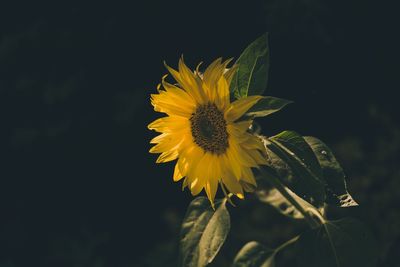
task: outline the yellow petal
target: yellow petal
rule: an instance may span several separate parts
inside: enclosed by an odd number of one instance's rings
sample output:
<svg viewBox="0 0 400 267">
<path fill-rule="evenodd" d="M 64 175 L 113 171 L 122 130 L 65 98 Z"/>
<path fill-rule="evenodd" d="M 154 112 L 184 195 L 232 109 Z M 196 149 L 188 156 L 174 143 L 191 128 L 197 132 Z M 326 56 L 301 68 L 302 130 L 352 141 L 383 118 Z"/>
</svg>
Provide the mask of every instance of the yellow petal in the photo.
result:
<svg viewBox="0 0 400 267">
<path fill-rule="evenodd" d="M 241 134 L 242 134 L 247 131 L 250 127 L 253 121 L 252 120 L 248 120 L 246 121 L 241 121 L 234 124 L 234 126 L 238 129 Z"/>
<path fill-rule="evenodd" d="M 194 98 L 183 89 L 180 88 L 165 81 L 165 78 L 162 79 L 162 83 L 165 93 L 167 93 L 173 100 L 174 101 L 180 101 L 177 103 L 182 103 L 182 104 L 190 106 L 192 109 L 196 106 L 196 102 Z M 161 93 L 163 92 L 162 90 Z"/>
<path fill-rule="evenodd" d="M 206 97 L 208 101 L 209 102 L 214 103 L 217 97 L 217 95 L 216 86 L 213 85 L 211 86 L 205 83 L 202 83 L 202 88 L 206 95 L 207 95 Z"/>
<path fill-rule="evenodd" d="M 182 87 L 182 83 L 184 83 L 179 72 L 167 65 L 165 61 L 164 60 L 164 65 L 174 78 Z"/>
<path fill-rule="evenodd" d="M 175 164 L 175 165 L 173 177 L 173 180 L 176 182 L 180 180 L 185 176 L 181 174 L 178 167 L 178 163 Z"/>
<path fill-rule="evenodd" d="M 235 65 L 233 66 L 224 73 L 224 75 L 226 79 L 229 86 L 230 86 L 230 85 L 232 81 L 232 79 L 236 73 L 238 69 L 238 65 Z"/>
<path fill-rule="evenodd" d="M 231 148 L 232 147 L 229 147 L 226 152 L 226 157 L 225 155 L 223 156 L 225 163 L 226 166 L 231 169 L 231 170 L 233 174 L 236 178 L 238 180 L 240 179 L 241 171 L 241 164 L 237 157 L 238 156 L 234 154 Z"/>
<path fill-rule="evenodd" d="M 185 100 L 179 100 L 175 99 L 169 94 L 165 92 L 161 92 L 158 94 L 151 94 L 151 103 L 153 106 L 155 111 L 160 112 L 166 113 L 169 115 L 173 115 L 186 117 L 190 117 L 193 111 L 193 108 L 189 105 L 184 104 L 180 105 L 179 104 L 180 102 L 184 103 Z"/>
<path fill-rule="evenodd" d="M 188 181 L 187 177 L 185 177 L 183 182 L 182 185 L 182 192 L 188 185 Z"/>
<path fill-rule="evenodd" d="M 249 168 L 244 167 L 243 169 L 242 167 L 242 176 L 241 180 L 242 180 L 250 184 L 255 186 L 257 185 L 256 181 L 254 177 L 254 175 L 251 169 Z"/>
<path fill-rule="evenodd" d="M 218 182 L 221 176 L 221 166 L 220 157 L 216 155 L 210 154 L 209 158 L 209 162 L 207 170 L 206 178 L 205 179 L 207 180 L 205 189 L 209 199 L 210 199 L 211 203 L 213 203 L 214 199 L 218 186 Z"/>
<path fill-rule="evenodd" d="M 229 96 L 230 98 L 229 86 L 227 82 L 224 77 L 221 77 L 218 81 L 216 87 L 217 92 L 217 96 L 215 100 L 215 102 L 217 106 L 220 110 L 224 110 L 229 107 L 230 101 Z"/>
<path fill-rule="evenodd" d="M 196 67 L 195 74 L 199 77 L 203 75 L 201 74 L 200 76 L 200 72 L 199 69 L 202 64 L 204 63 L 202 62 L 200 62 Z"/>
<path fill-rule="evenodd" d="M 160 153 L 165 152 L 171 150 L 178 150 L 179 145 L 182 143 L 182 140 L 178 140 L 175 140 L 172 142 L 167 141 L 161 142 L 152 147 L 149 151 L 151 153 Z"/>
<path fill-rule="evenodd" d="M 162 163 L 171 161 L 175 160 L 178 156 L 178 152 L 175 150 L 171 150 L 173 151 L 168 151 L 164 152 L 160 155 L 156 161 L 156 163 Z"/>
<path fill-rule="evenodd" d="M 229 65 L 230 61 L 231 63 L 234 58 L 232 57 L 227 59 L 222 63 L 224 69 L 224 73 L 227 73 L 225 72 L 229 69 L 227 69 L 227 65 Z"/>
<path fill-rule="evenodd" d="M 190 185 L 190 189 L 193 196 L 195 196 L 199 194 L 202 190 L 204 187 L 204 183 L 201 182 L 199 178 L 196 178 Z"/>
<path fill-rule="evenodd" d="M 262 155 L 260 151 L 256 150 L 251 150 L 250 149 L 249 154 L 255 161 L 258 165 L 268 165 L 268 162 L 266 158 Z"/>
<path fill-rule="evenodd" d="M 224 68 L 222 64 L 221 65 L 222 59 L 222 58 L 219 58 L 217 59 L 211 63 L 205 71 L 203 76 L 203 80 L 209 87 L 213 87 L 213 84 L 214 86 L 223 74 L 224 70 Z"/>
<path fill-rule="evenodd" d="M 179 60 L 179 66 L 178 64 L 180 74 L 183 81 L 186 83 L 185 90 L 194 97 L 197 101 L 197 103 L 201 104 L 205 102 L 206 101 L 206 97 L 201 87 L 201 80 L 197 79 L 197 78 L 192 71 L 188 68 L 184 62 L 183 57 Z"/>
<path fill-rule="evenodd" d="M 262 151 L 265 150 L 265 147 L 263 143 L 259 138 L 255 136 L 250 134 L 246 134 L 247 138 L 245 142 L 241 143 L 241 145 L 245 148 L 250 150 L 257 149 Z"/>
<path fill-rule="evenodd" d="M 189 129 L 190 127 L 190 123 L 189 119 L 184 117 L 178 116 L 169 116 L 161 118 L 160 118 L 154 121 L 148 125 L 148 129 L 158 131 L 156 132 L 169 133 L 175 133 L 182 130 Z"/>
<path fill-rule="evenodd" d="M 208 86 L 210 88 L 211 88 L 215 87 L 219 80 L 222 78 L 224 79 L 224 75 L 226 68 L 226 67 L 232 60 L 232 58 L 229 59 L 223 62 L 221 58 L 217 58 L 214 62 L 211 63 L 204 73 L 203 80 Z M 229 88 L 229 83 L 228 86 Z"/>
<path fill-rule="evenodd" d="M 221 62 L 222 60 L 223 59 L 219 58 L 217 59 L 211 63 L 205 71 L 203 77 L 203 88 L 207 95 L 210 102 L 216 102 L 217 98 L 219 97 L 218 95 L 217 86 L 218 82 L 222 76 L 224 71 L 224 66 Z"/>
<path fill-rule="evenodd" d="M 228 122 L 232 122 L 238 119 L 244 115 L 249 109 L 261 99 L 264 98 L 261 96 L 250 96 L 243 98 L 239 99 L 232 103 L 231 104 L 230 108 L 225 112 L 225 118 Z"/>
<path fill-rule="evenodd" d="M 187 149 L 187 151 L 182 152 L 182 157 L 184 160 L 182 161 L 182 165 L 185 164 L 188 166 L 183 170 L 183 166 L 181 170 L 181 171 L 184 175 L 194 177 L 195 169 L 196 171 L 197 166 L 203 157 L 204 153 L 202 149 L 198 148 L 196 144 L 192 143 L 190 147 L 190 148 Z"/>
<path fill-rule="evenodd" d="M 197 166 L 193 167 L 195 168 L 190 168 L 189 174 L 188 177 L 188 182 L 190 185 L 190 189 L 192 193 L 192 195 L 196 195 L 201 192 L 205 185 L 206 179 L 205 180 L 206 173 L 207 167 L 208 169 L 209 159 L 209 155 L 205 152 L 198 161 Z"/>
<path fill-rule="evenodd" d="M 235 159 L 243 166 L 250 167 L 256 166 L 257 165 L 254 159 L 248 155 L 248 151 L 247 150 L 243 150 L 232 138 L 230 139 L 229 148 L 230 152 Z"/>
<path fill-rule="evenodd" d="M 222 177 L 222 181 L 228 190 L 230 192 L 236 195 L 239 194 L 243 195 L 243 191 L 241 186 L 237 179 L 233 176 L 231 172 L 226 172 Z"/>
<path fill-rule="evenodd" d="M 246 132 L 249 128 L 252 122 L 253 121 L 240 121 L 242 122 L 235 123 L 231 123 L 227 125 L 227 130 L 229 135 L 233 137 L 238 143 L 242 143 L 247 141 L 249 137 L 249 133 L 248 135 Z"/>
<path fill-rule="evenodd" d="M 191 83 L 187 78 L 186 76 L 181 76 L 183 75 L 179 72 L 170 67 L 164 62 L 164 64 L 165 66 L 174 78 L 188 94 L 192 96 L 192 97 L 196 102 L 197 103 L 202 104 L 204 100 L 202 99 L 204 98 L 200 97 L 200 91 L 198 87 L 192 87 Z"/>
<path fill-rule="evenodd" d="M 167 138 L 167 139 L 171 137 L 171 134 L 167 133 L 163 133 L 157 136 L 152 139 L 151 138 L 150 144 L 156 144 L 161 142 L 165 139 Z"/>
<path fill-rule="evenodd" d="M 187 176 L 190 166 L 191 166 L 186 156 L 180 155 L 180 156 L 177 162 L 177 168 L 179 169 L 179 173 L 183 176 Z"/>
<path fill-rule="evenodd" d="M 187 130 L 185 129 L 183 130 L 178 132 L 170 133 L 163 133 L 157 136 L 150 140 L 150 144 L 154 144 L 165 143 L 167 142 L 176 144 L 186 138 L 187 139 L 189 134 Z M 186 135 L 185 133 L 186 131 Z"/>
<path fill-rule="evenodd" d="M 216 194 L 218 186 L 218 181 L 216 179 L 212 179 L 206 182 L 205 189 L 207 196 L 210 201 L 213 208 L 214 208 L 214 201 Z"/>
</svg>

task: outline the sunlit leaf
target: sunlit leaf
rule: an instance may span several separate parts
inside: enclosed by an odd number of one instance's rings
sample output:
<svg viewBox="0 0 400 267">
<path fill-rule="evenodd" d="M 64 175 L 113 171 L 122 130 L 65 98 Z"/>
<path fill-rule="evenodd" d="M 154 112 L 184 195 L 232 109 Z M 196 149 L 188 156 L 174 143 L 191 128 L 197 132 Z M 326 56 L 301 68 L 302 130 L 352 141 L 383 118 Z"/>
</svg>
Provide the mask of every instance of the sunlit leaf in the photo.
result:
<svg viewBox="0 0 400 267">
<path fill-rule="evenodd" d="M 269 65 L 269 58 L 268 35 L 265 33 L 246 48 L 235 63 L 240 66 L 231 83 L 231 87 L 230 89 L 236 98 L 246 97 L 249 95 L 262 95 L 267 86 Z"/>
<path fill-rule="evenodd" d="M 276 253 L 276 251 L 268 248 L 254 241 L 248 243 L 239 251 L 234 260 L 232 267 L 275 267 L 275 262 L 274 258 Z"/>
<path fill-rule="evenodd" d="M 182 266 L 187 267 L 200 267 L 205 266 L 213 260 L 222 246 L 227 236 L 230 229 L 230 217 L 225 205 L 226 200 L 220 201 L 216 203 L 216 211 L 213 210 L 208 199 L 204 197 L 198 197 L 191 202 L 189 206 L 182 225 L 180 247 Z"/>
<path fill-rule="evenodd" d="M 328 221 L 317 228 L 304 233 L 300 237 L 297 243 L 298 259 L 299 267 L 354 267 L 358 266 L 367 267 L 375 267 L 377 254 L 376 249 L 375 242 L 369 230 L 361 223 L 353 219 L 343 219 L 336 221 Z"/>
<path fill-rule="evenodd" d="M 326 203 L 336 205 L 343 207 L 357 206 L 358 204 L 353 200 L 352 196 L 348 193 L 345 179 L 345 175 L 340 165 L 337 161 L 331 150 L 320 140 L 314 137 L 303 137 L 310 146 L 314 152 L 318 160 L 323 172 L 324 179 L 326 183 L 326 192 L 327 196 Z"/>
<path fill-rule="evenodd" d="M 296 133 L 291 131 L 285 131 L 266 140 L 266 151 L 271 162 L 270 167 L 275 171 L 277 175 L 287 187 L 291 189 L 296 194 L 315 206 L 320 207 L 323 205 L 325 198 L 325 193 L 324 184 L 322 176 L 322 171 L 317 159 L 312 150 L 302 137 Z"/>
<path fill-rule="evenodd" d="M 246 115 L 248 116 L 257 117 L 262 117 L 267 116 L 280 110 L 292 102 L 288 100 L 269 96 L 265 96 L 260 100 L 248 111 Z"/>
</svg>

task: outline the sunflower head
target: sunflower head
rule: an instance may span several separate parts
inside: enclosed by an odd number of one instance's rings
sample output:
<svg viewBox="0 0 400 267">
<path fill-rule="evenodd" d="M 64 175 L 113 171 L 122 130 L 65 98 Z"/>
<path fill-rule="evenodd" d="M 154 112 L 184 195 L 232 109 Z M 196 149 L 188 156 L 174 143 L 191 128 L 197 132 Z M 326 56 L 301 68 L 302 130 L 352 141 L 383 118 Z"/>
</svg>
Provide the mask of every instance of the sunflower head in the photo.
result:
<svg viewBox="0 0 400 267">
<path fill-rule="evenodd" d="M 219 58 L 207 67 L 204 73 L 200 73 L 198 67 L 192 72 L 180 58 L 179 69 L 175 70 L 166 65 L 168 70 L 177 83 L 171 84 L 166 81 L 164 76 L 156 94 L 151 94 L 151 102 L 155 111 L 168 115 L 158 119 L 148 125 L 149 129 L 162 133 L 149 142 L 155 145 L 150 149 L 150 153 L 161 153 L 157 160 L 157 163 L 176 161 L 173 177 L 174 182 L 183 179 L 183 188 L 188 187 L 193 195 L 197 195 L 204 189 L 212 205 L 219 185 L 225 195 L 229 192 L 240 198 L 244 197 L 243 192 L 257 185 L 251 169 L 267 163 L 261 153 L 263 146 L 262 142 L 248 131 L 252 121 L 240 119 L 263 96 L 251 96 L 231 102 L 229 86 L 237 67 L 226 68 L 231 60 L 223 61 Z"/>
</svg>

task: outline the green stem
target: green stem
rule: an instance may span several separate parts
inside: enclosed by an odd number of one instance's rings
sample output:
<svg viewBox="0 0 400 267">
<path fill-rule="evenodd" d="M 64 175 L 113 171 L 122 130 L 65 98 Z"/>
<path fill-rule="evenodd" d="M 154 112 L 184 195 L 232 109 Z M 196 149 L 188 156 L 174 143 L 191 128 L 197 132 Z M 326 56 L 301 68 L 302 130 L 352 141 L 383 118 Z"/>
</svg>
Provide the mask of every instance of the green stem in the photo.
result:
<svg viewBox="0 0 400 267">
<path fill-rule="evenodd" d="M 281 250 L 290 245 L 294 243 L 298 240 L 300 236 L 298 235 L 282 244 L 273 251 L 272 257 L 275 257 Z"/>
<path fill-rule="evenodd" d="M 285 187 L 277 177 L 271 173 L 264 169 L 262 172 L 263 174 L 271 184 L 273 186 L 300 212 L 304 217 L 306 221 L 310 226 L 311 228 L 315 228 L 319 227 L 320 223 L 315 220 L 310 214 L 310 213 L 305 210 L 288 192 Z"/>
<path fill-rule="evenodd" d="M 287 241 L 275 249 L 276 253 L 283 249 L 284 248 L 292 244 L 298 240 L 300 236 L 295 236 L 295 237 Z"/>
</svg>

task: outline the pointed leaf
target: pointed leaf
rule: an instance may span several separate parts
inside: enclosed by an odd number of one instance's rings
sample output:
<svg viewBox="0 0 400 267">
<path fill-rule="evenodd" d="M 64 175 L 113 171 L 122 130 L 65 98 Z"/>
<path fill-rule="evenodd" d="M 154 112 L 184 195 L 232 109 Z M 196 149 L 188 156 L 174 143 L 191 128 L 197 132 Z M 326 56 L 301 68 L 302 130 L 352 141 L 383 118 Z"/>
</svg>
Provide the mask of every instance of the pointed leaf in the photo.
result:
<svg viewBox="0 0 400 267">
<path fill-rule="evenodd" d="M 348 218 L 336 221 L 329 221 L 317 228 L 309 231 L 301 235 L 297 243 L 299 267 L 354 267 L 356 266 L 371 267 L 375 266 L 377 257 L 377 251 L 374 240 L 369 230 L 361 223 L 353 219 Z"/>
<path fill-rule="evenodd" d="M 336 205 L 343 207 L 357 206 L 358 204 L 353 200 L 352 196 L 348 193 L 345 179 L 345 175 L 340 165 L 337 161 L 331 150 L 329 149 L 327 145 L 317 138 L 308 136 L 304 138 L 314 152 L 317 158 L 322 169 L 323 174 L 326 185 L 326 192 L 327 196 L 326 203 Z"/>
<path fill-rule="evenodd" d="M 180 249 L 182 264 L 185 267 L 203 267 L 210 263 L 215 257 L 222 246 L 227 236 L 230 229 L 230 217 L 225 205 L 226 201 L 225 199 L 216 203 L 216 211 L 213 210 L 208 199 L 204 197 L 198 197 L 191 202 L 188 209 L 182 225 L 181 234 Z"/>
<path fill-rule="evenodd" d="M 304 138 L 295 132 L 291 131 L 285 131 L 281 133 L 270 138 L 270 139 L 284 147 L 290 152 L 294 153 L 303 163 L 305 167 L 306 167 L 314 174 L 317 179 L 321 180 L 322 176 L 322 170 L 317 158 L 313 152 L 311 148 L 304 139 Z"/>
<path fill-rule="evenodd" d="M 236 98 L 246 97 L 249 95 L 262 95 L 267 86 L 269 65 L 269 58 L 268 35 L 265 33 L 246 48 L 236 62 L 239 67 L 231 83 L 231 93 L 233 93 Z"/>
<path fill-rule="evenodd" d="M 288 100 L 269 96 L 265 96 L 260 100 L 248 111 L 246 115 L 248 116 L 257 117 L 262 117 L 267 116 L 280 110 L 292 102 Z"/>
<path fill-rule="evenodd" d="M 275 267 L 275 262 L 274 258 L 277 251 L 268 248 L 254 241 L 248 243 L 239 251 L 234 260 L 232 267 Z"/>
<path fill-rule="evenodd" d="M 322 171 L 317 159 L 313 152 L 303 138 L 303 137 L 294 132 L 289 131 L 285 131 L 275 136 L 270 138 L 266 142 L 266 151 L 270 159 L 272 159 L 270 166 L 282 180 L 283 183 L 299 196 L 316 207 L 321 207 L 325 199 L 324 183 L 322 179 Z"/>
</svg>

